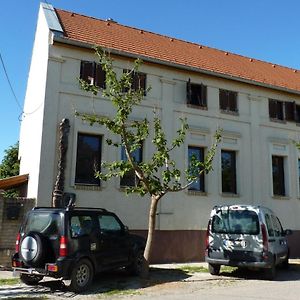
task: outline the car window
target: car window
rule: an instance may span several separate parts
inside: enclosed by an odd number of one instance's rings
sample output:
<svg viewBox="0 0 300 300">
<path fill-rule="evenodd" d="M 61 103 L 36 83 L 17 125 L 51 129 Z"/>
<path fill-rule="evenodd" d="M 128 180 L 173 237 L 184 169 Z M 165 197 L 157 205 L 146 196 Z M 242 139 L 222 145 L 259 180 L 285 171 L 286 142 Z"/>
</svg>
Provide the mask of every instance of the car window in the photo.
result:
<svg viewBox="0 0 300 300">
<path fill-rule="evenodd" d="M 282 235 L 282 231 L 283 231 L 280 223 L 278 219 L 278 218 L 273 215 L 271 216 L 272 218 L 272 220 L 274 227 L 275 236 L 278 237 Z"/>
<path fill-rule="evenodd" d="M 274 236 L 274 232 L 272 223 L 271 218 L 268 214 L 265 214 L 265 218 L 268 232 L 268 234 L 271 238 L 272 237 Z"/>
<path fill-rule="evenodd" d="M 57 235 L 59 234 L 59 230 L 61 223 L 61 219 L 60 215 L 55 213 L 39 212 L 35 212 L 30 214 L 29 214 L 28 218 L 24 227 L 24 232 L 27 233 L 31 231 L 42 233 L 44 235 L 49 237 L 50 236 Z"/>
<path fill-rule="evenodd" d="M 71 233 L 71 237 L 77 237 L 91 233 L 93 229 L 92 217 L 87 215 L 82 215 L 78 216 L 72 216 L 70 222 Z"/>
<path fill-rule="evenodd" d="M 247 210 L 233 210 L 227 209 L 229 210 L 221 210 L 217 211 L 216 215 L 213 216 L 212 223 L 212 231 L 216 233 L 222 233 L 243 234 L 259 234 L 259 222 L 257 213 L 255 211 Z"/>
<path fill-rule="evenodd" d="M 122 228 L 118 220 L 112 215 L 100 215 L 98 216 L 99 224 L 101 232 L 108 233 L 116 233 L 121 231 L 122 229 Z"/>
</svg>

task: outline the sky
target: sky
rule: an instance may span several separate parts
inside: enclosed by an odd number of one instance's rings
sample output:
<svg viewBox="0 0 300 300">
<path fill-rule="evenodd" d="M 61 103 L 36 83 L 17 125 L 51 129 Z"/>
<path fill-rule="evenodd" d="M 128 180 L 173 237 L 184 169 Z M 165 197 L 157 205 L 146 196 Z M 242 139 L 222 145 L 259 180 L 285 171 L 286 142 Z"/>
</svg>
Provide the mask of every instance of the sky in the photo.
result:
<svg viewBox="0 0 300 300">
<path fill-rule="evenodd" d="M 300 69 L 300 20 L 299 16 L 300 6 L 300 0 L 184 0 L 153 0 L 149 1 L 133 0 L 115 0 L 111 1 L 95 0 L 47 0 L 46 2 L 58 8 L 102 19 L 111 18 L 122 24 L 219 49 L 270 62 L 294 68 Z M 38 13 L 40 2 L 36 0 L 23 0 L 6 1 L 2 0 L 0 11 L 0 52 L 4 66 L 0 63 L 0 163 L 3 158 L 5 149 L 7 149 L 18 141 L 24 100 Z"/>
</svg>

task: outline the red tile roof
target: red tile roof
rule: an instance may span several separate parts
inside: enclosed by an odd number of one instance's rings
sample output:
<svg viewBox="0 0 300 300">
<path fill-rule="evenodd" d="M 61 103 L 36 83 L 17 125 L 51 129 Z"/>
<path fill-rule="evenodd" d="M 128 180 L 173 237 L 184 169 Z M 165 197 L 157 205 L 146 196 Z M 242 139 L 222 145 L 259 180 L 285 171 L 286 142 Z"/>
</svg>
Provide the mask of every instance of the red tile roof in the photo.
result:
<svg viewBox="0 0 300 300">
<path fill-rule="evenodd" d="M 300 71 L 274 64 L 211 48 L 142 30 L 126 26 L 110 21 L 105 21 L 58 9 L 56 11 L 64 30 L 65 38 L 71 41 L 75 41 L 103 47 L 132 54 L 138 56 L 198 69 L 211 72 L 215 72 L 227 76 L 242 80 L 253 81 L 265 85 L 270 85 L 279 88 L 300 92 Z"/>
</svg>

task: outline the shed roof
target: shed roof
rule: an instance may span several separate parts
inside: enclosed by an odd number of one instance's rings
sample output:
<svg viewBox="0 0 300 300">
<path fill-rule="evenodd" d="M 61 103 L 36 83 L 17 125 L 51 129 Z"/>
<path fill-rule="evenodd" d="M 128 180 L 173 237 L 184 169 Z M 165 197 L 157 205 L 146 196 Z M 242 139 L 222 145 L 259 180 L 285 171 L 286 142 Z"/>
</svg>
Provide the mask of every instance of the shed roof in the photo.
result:
<svg viewBox="0 0 300 300">
<path fill-rule="evenodd" d="M 23 175 L 20 175 L 7 178 L 1 179 L 0 180 L 0 190 L 2 189 L 4 190 L 16 187 L 24 184 L 28 182 L 28 179 L 29 175 L 27 174 Z"/>
</svg>

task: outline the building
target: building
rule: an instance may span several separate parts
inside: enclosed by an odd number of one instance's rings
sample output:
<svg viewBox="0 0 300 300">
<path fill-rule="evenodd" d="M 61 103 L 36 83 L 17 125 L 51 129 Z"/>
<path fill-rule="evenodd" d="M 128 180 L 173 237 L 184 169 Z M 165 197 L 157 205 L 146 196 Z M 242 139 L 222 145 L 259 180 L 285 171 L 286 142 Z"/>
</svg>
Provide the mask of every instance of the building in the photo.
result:
<svg viewBox="0 0 300 300">
<path fill-rule="evenodd" d="M 223 128 L 223 138 L 214 162 L 214 171 L 202 177 L 187 191 L 165 196 L 158 207 L 156 246 L 153 261 L 187 261 L 203 259 L 204 239 L 209 212 L 215 204 L 256 204 L 270 207 L 281 217 L 284 227 L 294 229 L 294 234 L 291 238 L 292 256 L 300 256 L 300 247 L 296 245 L 300 232 L 300 183 L 299 178 L 300 154 L 290 140 L 298 139 L 300 119 L 300 71 L 145 31 L 121 25 L 112 20 L 103 21 L 58 9 L 41 3 L 24 106 L 25 116 L 21 124 L 20 143 L 21 174 L 29 174 L 27 197 L 36 198 L 39 206 L 50 205 L 57 171 L 59 134 L 58 127 L 62 119 L 67 118 L 70 122 L 69 145 L 67 155 L 65 191 L 76 194 L 76 204 L 80 206 L 95 206 L 104 207 L 118 213 L 130 228 L 143 234 L 147 228 L 147 214 L 149 201 L 134 195 L 126 196 L 122 185 L 131 184 L 130 177 L 123 182 L 117 179 L 101 183 L 93 177 L 92 166 L 104 160 L 109 161 L 121 158 L 122 152 L 107 146 L 105 138 L 114 138 L 100 126 L 91 127 L 75 115 L 75 111 L 106 116 L 112 115 L 111 104 L 100 95 L 94 96 L 79 89 L 78 77 L 85 78 L 101 86 L 104 82 L 101 70 L 96 63 L 92 46 L 96 44 L 109 51 L 114 59 L 114 67 L 118 74 L 133 66 L 133 60 L 138 57 L 142 58 L 140 82 L 152 88 L 138 108 L 133 112 L 132 119 L 153 118 L 153 108 L 158 111 L 168 138 L 172 138 L 179 126 L 179 117 L 186 117 L 190 126 L 184 146 L 175 153 L 179 165 L 183 170 L 188 164 L 189 154 L 194 153 L 201 159 L 211 144 L 213 135 L 218 126 Z M 150 141 L 145 141 L 142 151 L 137 155 L 137 159 L 146 159 L 153 149 Z M 85 160 L 88 154 L 94 159 Z"/>
</svg>

